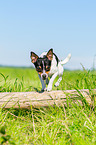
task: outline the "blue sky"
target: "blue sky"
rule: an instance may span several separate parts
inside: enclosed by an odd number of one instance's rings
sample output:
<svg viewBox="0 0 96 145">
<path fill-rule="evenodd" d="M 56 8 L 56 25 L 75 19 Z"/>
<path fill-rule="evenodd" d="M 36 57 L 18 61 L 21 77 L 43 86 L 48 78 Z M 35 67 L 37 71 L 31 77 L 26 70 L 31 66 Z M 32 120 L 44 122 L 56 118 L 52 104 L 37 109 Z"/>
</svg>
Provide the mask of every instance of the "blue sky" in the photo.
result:
<svg viewBox="0 0 96 145">
<path fill-rule="evenodd" d="M 53 48 L 55 52 L 60 59 L 64 59 L 69 53 L 73 54 L 71 60 L 65 66 L 66 68 L 75 69 L 82 69 L 80 63 L 82 63 L 86 69 L 92 68 L 93 64 L 93 59 L 96 54 L 96 0 L 2 0 L 0 3 L 0 64 L 3 65 L 26 66 L 31 66 L 30 55 L 30 51 L 33 51 L 39 55 L 44 51 L 48 51 L 51 48 Z M 96 58 L 95 60 L 95 69 L 96 67 Z"/>
</svg>

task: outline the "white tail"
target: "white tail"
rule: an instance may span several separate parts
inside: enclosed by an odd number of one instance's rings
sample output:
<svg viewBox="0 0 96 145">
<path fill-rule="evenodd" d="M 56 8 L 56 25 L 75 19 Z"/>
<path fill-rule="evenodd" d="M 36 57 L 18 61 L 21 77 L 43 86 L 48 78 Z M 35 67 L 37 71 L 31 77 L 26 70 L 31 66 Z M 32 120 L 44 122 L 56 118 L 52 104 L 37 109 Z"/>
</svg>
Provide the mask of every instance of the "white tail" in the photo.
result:
<svg viewBox="0 0 96 145">
<path fill-rule="evenodd" d="M 69 54 L 68 55 L 63 61 L 60 61 L 61 65 L 63 65 L 67 63 L 70 59 L 71 57 L 71 53 Z"/>
</svg>

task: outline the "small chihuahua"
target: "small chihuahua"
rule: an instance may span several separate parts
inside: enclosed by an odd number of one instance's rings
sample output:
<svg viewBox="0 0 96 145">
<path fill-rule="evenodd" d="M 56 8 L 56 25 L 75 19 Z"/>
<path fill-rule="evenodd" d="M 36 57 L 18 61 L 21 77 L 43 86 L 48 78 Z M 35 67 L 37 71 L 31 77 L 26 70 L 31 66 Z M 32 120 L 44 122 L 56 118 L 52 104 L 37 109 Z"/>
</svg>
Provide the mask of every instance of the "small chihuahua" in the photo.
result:
<svg viewBox="0 0 96 145">
<path fill-rule="evenodd" d="M 31 52 L 31 60 L 34 65 L 35 65 L 36 71 L 37 71 L 42 85 L 42 89 L 41 90 L 42 92 L 46 90 L 49 91 L 53 90 L 52 89 L 52 86 L 53 82 L 57 75 L 59 76 L 59 78 L 57 82 L 55 84 L 56 87 L 59 86 L 60 81 L 61 83 L 63 72 L 63 65 L 67 63 L 70 59 L 71 58 L 71 54 L 70 54 L 62 61 L 59 60 L 55 53 L 53 53 L 53 49 L 51 49 L 47 52 L 43 52 L 40 56 L 37 55 L 33 52 Z M 50 81 L 49 82 L 48 77 L 50 77 Z M 48 84 L 47 89 L 46 88 L 46 84 Z"/>
</svg>

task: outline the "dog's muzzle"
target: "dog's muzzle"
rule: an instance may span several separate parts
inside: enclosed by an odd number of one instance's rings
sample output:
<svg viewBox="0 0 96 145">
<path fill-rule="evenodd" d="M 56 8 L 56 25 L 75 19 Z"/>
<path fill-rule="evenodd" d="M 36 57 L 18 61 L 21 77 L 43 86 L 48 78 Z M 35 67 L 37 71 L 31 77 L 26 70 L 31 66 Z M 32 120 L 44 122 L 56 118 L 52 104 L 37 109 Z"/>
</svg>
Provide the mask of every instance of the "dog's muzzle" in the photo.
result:
<svg viewBox="0 0 96 145">
<path fill-rule="evenodd" d="M 48 76 L 45 72 L 44 75 L 42 72 L 41 77 L 44 81 L 45 80 L 49 77 Z"/>
</svg>

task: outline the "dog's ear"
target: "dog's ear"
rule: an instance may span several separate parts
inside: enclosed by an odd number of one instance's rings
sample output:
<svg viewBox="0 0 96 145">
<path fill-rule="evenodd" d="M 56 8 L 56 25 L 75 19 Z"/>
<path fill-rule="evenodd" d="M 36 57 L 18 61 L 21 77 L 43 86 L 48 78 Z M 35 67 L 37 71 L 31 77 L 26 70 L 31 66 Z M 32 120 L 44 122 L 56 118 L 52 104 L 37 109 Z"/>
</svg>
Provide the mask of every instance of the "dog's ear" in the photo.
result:
<svg viewBox="0 0 96 145">
<path fill-rule="evenodd" d="M 37 61 L 38 57 L 38 55 L 37 55 L 33 52 L 31 52 L 31 59 L 32 63 L 35 63 Z"/>
<path fill-rule="evenodd" d="M 53 49 L 50 49 L 47 54 L 48 55 L 46 55 L 49 60 L 52 60 L 53 58 Z"/>
</svg>

